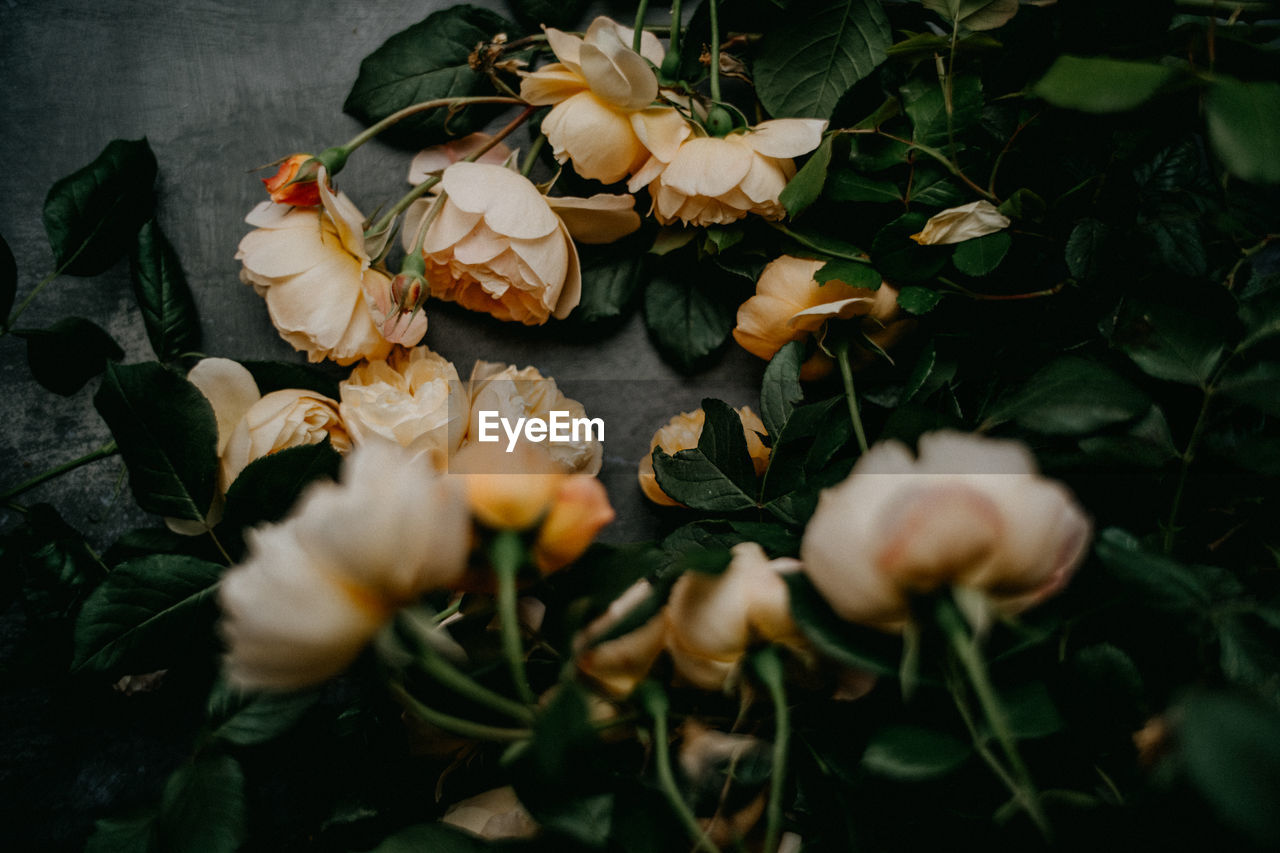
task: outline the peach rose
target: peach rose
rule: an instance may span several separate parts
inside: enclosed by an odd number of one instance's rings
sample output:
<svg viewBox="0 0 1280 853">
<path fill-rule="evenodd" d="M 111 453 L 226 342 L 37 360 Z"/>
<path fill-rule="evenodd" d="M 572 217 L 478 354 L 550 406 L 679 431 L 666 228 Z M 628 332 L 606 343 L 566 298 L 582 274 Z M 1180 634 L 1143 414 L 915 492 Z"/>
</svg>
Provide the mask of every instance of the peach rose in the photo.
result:
<svg viewBox="0 0 1280 853">
<path fill-rule="evenodd" d="M 533 546 L 534 562 L 543 574 L 548 574 L 570 564 L 582 556 L 595 539 L 601 529 L 613 521 L 616 515 L 609 501 L 604 485 L 593 476 L 582 474 L 567 477 L 562 483 L 543 521 Z"/>
<path fill-rule="evenodd" d="M 587 626 L 575 639 L 576 661 L 579 671 L 609 694 L 618 697 L 626 697 L 645 679 L 666 645 L 667 625 L 664 615 L 660 612 L 636 629 L 619 637 L 602 642 L 596 642 L 624 619 L 652 593 L 652 586 L 646 579 L 635 583 L 609 605 L 606 611 Z"/>
<path fill-rule="evenodd" d="M 647 185 L 653 200 L 653 214 L 660 224 L 681 223 L 698 226 L 731 223 L 753 213 L 768 219 L 782 219 L 786 213 L 778 197 L 796 171 L 792 158 L 814 150 L 820 144 L 827 122 L 815 119 L 776 119 L 724 137 L 696 136 L 684 141 L 671 159 L 665 163 L 655 156 L 628 181 L 632 193 Z"/>
<path fill-rule="evenodd" d="M 319 164 L 311 154 L 294 154 L 285 159 L 273 177 L 261 180 L 273 203 L 305 207 L 312 207 L 320 204 L 319 188 L 316 182 Z M 310 162 L 311 166 L 303 167 Z"/>
<path fill-rule="evenodd" d="M 700 408 L 692 412 L 680 412 L 655 433 L 650 443 L 650 453 L 640 460 L 638 468 L 638 481 L 643 492 L 650 501 L 665 506 L 682 506 L 663 491 L 657 482 L 652 460 L 652 449 L 660 448 L 670 456 L 680 450 L 696 448 L 705 422 L 705 412 Z M 744 406 L 736 410 L 742 421 L 748 449 L 757 475 L 762 475 L 767 467 L 770 453 L 760 437 L 766 430 L 762 421 L 749 407 Z"/>
<path fill-rule="evenodd" d="M 250 531 L 248 558 L 225 574 L 218 593 L 224 617 L 220 628 L 227 645 L 226 668 L 229 679 L 240 688 L 289 690 L 321 682 L 346 668 L 395 612 L 431 589 L 452 588 L 463 578 L 470 542 L 470 518 L 458 483 L 435 472 L 427 460 L 387 444 L 373 444 L 355 450 L 345 461 L 340 483 L 324 482 L 310 486 L 285 521 Z"/>
<path fill-rule="evenodd" d="M 571 161 L 575 170 L 584 177 L 611 184 L 640 169 L 652 156 L 669 163 L 680 143 L 691 134 L 691 127 L 673 106 L 653 105 L 659 94 L 658 80 L 651 66 L 661 66 L 665 54 L 657 38 L 648 32 L 642 34 L 640 54 L 631 49 L 633 31 L 605 17 L 596 17 L 583 38 L 546 27 L 547 40 L 559 61 L 523 76 L 520 96 L 533 105 L 554 105 L 541 124 L 558 162 Z"/>
<path fill-rule="evenodd" d="M 890 632 L 899 632 L 910 619 L 909 597 L 951 587 L 964 594 L 961 603 L 976 626 L 983 626 L 988 608 L 1002 614 L 1018 614 L 1063 588 L 1085 555 L 1092 525 L 1064 486 L 1039 476 L 1034 458 L 1022 443 L 951 432 L 937 432 L 921 437 L 916 459 L 900 442 L 882 442 L 863 455 L 846 481 L 824 492 L 803 536 L 800 555 L 810 579 L 840 617 Z"/>
</svg>

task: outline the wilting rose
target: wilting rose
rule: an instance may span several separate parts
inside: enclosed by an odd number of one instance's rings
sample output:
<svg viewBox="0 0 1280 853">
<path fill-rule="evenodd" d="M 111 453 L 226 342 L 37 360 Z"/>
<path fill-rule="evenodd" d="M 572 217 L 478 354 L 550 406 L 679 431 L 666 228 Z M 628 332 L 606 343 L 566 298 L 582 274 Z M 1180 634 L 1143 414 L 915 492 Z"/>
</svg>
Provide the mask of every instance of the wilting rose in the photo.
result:
<svg viewBox="0 0 1280 853">
<path fill-rule="evenodd" d="M 667 624 L 661 611 L 635 629 L 616 638 L 597 642 L 626 618 L 650 596 L 653 586 L 645 579 L 636 583 L 610 604 L 607 610 L 584 629 L 575 640 L 576 663 L 580 671 L 594 683 L 613 696 L 622 697 L 629 695 L 647 676 L 666 644 Z"/>
<path fill-rule="evenodd" d="M 708 690 L 720 690 L 735 676 L 741 660 L 750 646 L 762 642 L 799 642 L 799 632 L 791 616 L 788 589 L 782 575 L 800 570 L 800 561 L 785 558 L 770 560 L 757 543 L 741 543 L 733 547 L 731 563 L 721 574 L 713 575 L 690 571 L 682 575 L 673 587 L 666 609 L 667 631 L 666 647 L 678 674 L 694 686 Z"/>
<path fill-rule="evenodd" d="M 975 599 L 999 613 L 1016 614 L 1062 589 L 1082 559 L 1090 538 L 1090 523 L 1063 485 L 1039 476 L 1033 455 L 1020 443 L 951 432 L 936 432 L 920 438 L 918 459 L 898 442 L 881 442 L 861 457 L 848 479 L 823 493 L 802 539 L 801 556 L 810 579 L 842 618 L 888 631 L 900 631 L 910 618 L 909 597 L 952 587 L 970 604 Z M 981 625 L 981 612 L 970 616 Z"/>
<path fill-rule="evenodd" d="M 634 192 L 647 185 L 653 200 L 653 215 L 662 224 L 678 222 L 699 226 L 731 223 L 753 213 L 768 219 L 781 219 L 786 213 L 778 197 L 796 171 L 792 158 L 815 150 L 828 123 L 814 119 L 776 119 L 724 137 L 697 136 L 684 141 L 671 159 L 664 163 L 655 157 L 633 176 L 627 186 Z"/>
<path fill-rule="evenodd" d="M 321 203 L 320 208 L 297 208 L 265 201 L 252 210 L 245 221 L 257 228 L 242 239 L 235 258 L 244 262 L 240 278 L 265 298 L 271 319 L 282 337 L 314 363 L 327 358 L 348 365 L 362 358 L 384 358 L 392 346 L 379 332 L 375 306 L 389 301 L 390 278 L 370 266 L 371 260 L 363 235 L 363 217 L 346 195 L 332 193 L 326 185 L 326 175 L 321 168 L 317 185 Z"/>
<path fill-rule="evenodd" d="M 540 527 L 533 548 L 534 562 L 542 573 L 547 574 L 569 565 L 581 556 L 595 539 L 600 530 L 614 520 L 616 515 L 609 501 L 604 485 L 593 476 L 584 474 L 568 476 L 562 483 Z"/>
<path fill-rule="evenodd" d="M 586 229 L 571 232 L 568 224 L 553 210 L 552 203 L 562 200 L 544 197 L 527 178 L 503 166 L 459 161 L 444 170 L 440 185 L 446 195 L 443 201 L 422 200 L 406 217 L 405 234 L 416 233 L 424 215 L 435 216 L 426 229 L 422 249 L 431 295 L 499 318 L 536 326 L 553 317 L 565 318 L 578 303 L 581 295 L 580 261 L 571 235 L 584 242 L 610 242 L 640 227 L 631 197 L 600 195 L 587 199 L 566 200 L 574 206 L 595 211 L 592 217 L 578 217 Z"/>
<path fill-rule="evenodd" d="M 319 164 L 311 154 L 294 154 L 284 160 L 275 174 L 271 178 L 261 179 L 272 201 L 276 203 L 304 207 L 318 206 L 321 202 L 317 180 Z"/>
<path fill-rule="evenodd" d="M 358 445 L 376 441 L 392 442 L 417 454 L 427 454 L 437 467 L 442 467 L 447 457 L 461 445 L 468 426 L 469 403 L 454 364 L 424 346 L 407 350 L 398 348 L 385 360 L 368 361 L 355 368 L 347 379 L 340 384 L 340 414 L 353 442 Z"/>
<path fill-rule="evenodd" d="M 814 277 L 826 262 L 784 255 L 769 263 L 758 280 L 755 294 L 739 307 L 733 337 L 744 349 L 763 359 L 769 360 L 788 342 L 802 339 L 818 330 L 830 319 L 866 318 L 863 332 L 880 347 L 886 346 L 905 329 L 897 304 L 897 290 L 884 282 L 877 290 L 854 287 L 838 280 L 832 280 L 820 285 Z M 819 353 L 804 364 L 803 379 L 818 378 L 831 368 L 831 360 L 825 354 Z"/>
<path fill-rule="evenodd" d="M 921 245 L 934 245 L 955 244 L 1003 230 L 1011 224 L 1011 220 L 999 212 L 995 206 L 986 201 L 978 201 L 966 205 L 950 208 L 932 216 L 920 232 L 911 235 L 911 239 Z"/>
<path fill-rule="evenodd" d="M 523 76 L 520 96 L 533 105 L 554 105 L 541 124 L 558 162 L 571 161 L 575 170 L 584 177 L 610 183 L 618 181 L 642 167 L 652 156 L 669 163 L 680 143 L 691 134 L 691 127 L 673 106 L 653 105 L 659 94 L 658 79 L 649 63 L 660 67 L 665 54 L 656 36 L 643 32 L 639 54 L 631 49 L 633 31 L 607 18 L 596 17 L 583 39 L 552 28 L 546 28 L 548 42 L 559 61 Z"/>
<path fill-rule="evenodd" d="M 645 496 L 655 503 L 666 506 L 682 506 L 663 491 L 657 482 L 652 459 L 652 450 L 660 447 L 665 454 L 673 455 L 679 450 L 696 448 L 705 422 L 705 412 L 700 408 L 692 412 L 680 412 L 655 433 L 650 443 L 650 453 L 640 460 L 638 468 L 638 482 Z M 759 436 L 767 432 L 762 421 L 749 407 L 744 406 L 736 410 L 741 418 L 749 454 L 757 475 L 763 474 L 768 465 L 770 452 Z"/>
<path fill-rule="evenodd" d="M 386 444 L 373 444 L 355 450 L 345 461 L 340 483 L 322 482 L 309 487 L 285 521 L 250 531 L 248 558 L 225 575 L 218 592 L 224 616 L 221 629 L 227 644 L 226 669 L 231 682 L 243 688 L 294 689 L 323 681 L 344 669 L 396 611 L 431 589 L 454 587 L 464 575 L 470 540 L 471 521 L 458 482 L 436 473 L 427 460 Z"/>
<path fill-rule="evenodd" d="M 518 799 L 513 788 L 509 786 L 488 791 L 461 801 L 449 807 L 440 821 L 464 830 L 482 838 L 493 840 L 506 839 L 527 839 L 537 835 L 539 827 Z"/>
<path fill-rule="evenodd" d="M 507 418 L 513 427 L 519 418 L 538 418 L 549 421 L 552 411 L 568 412 L 570 420 L 587 418 L 583 404 L 564 396 L 553 379 L 544 376 L 533 366 L 518 369 L 513 365 L 476 361 L 469 382 L 470 406 L 470 424 L 467 436 L 467 443 L 478 443 L 480 432 L 480 411 L 495 411 L 500 418 Z M 564 442 L 548 442 L 541 444 L 559 469 L 571 473 L 598 474 L 603 458 L 603 444 L 591 436 L 599 433 L 581 430 L 576 440 Z M 490 435 L 497 433 L 504 449 L 507 443 L 506 433 L 500 428 L 490 430 Z"/>
</svg>

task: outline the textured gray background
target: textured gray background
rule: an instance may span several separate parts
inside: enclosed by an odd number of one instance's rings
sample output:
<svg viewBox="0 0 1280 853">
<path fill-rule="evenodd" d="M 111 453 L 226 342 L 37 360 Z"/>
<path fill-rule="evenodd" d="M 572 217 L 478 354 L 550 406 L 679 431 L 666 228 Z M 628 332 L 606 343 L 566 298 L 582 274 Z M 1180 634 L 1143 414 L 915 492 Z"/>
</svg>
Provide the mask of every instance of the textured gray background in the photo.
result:
<svg viewBox="0 0 1280 853">
<path fill-rule="evenodd" d="M 158 219 L 182 259 L 200 311 L 207 354 L 244 359 L 303 360 L 272 329 L 262 300 L 237 280 L 236 243 L 248 229 L 242 216 L 264 196 L 252 168 L 295 151 L 315 151 L 350 138 L 360 126 L 340 110 L 362 58 L 392 34 L 449 4 L 437 0 L 360 2 L 40 2 L 0 0 L 0 159 L 6 178 L 0 200 L 0 230 L 14 251 L 19 271 L 19 300 L 53 267 L 40 216 L 45 194 L 55 180 L 89 162 L 110 139 L 147 136 L 160 164 Z M 661 512 L 646 505 L 634 483 L 634 466 L 653 430 L 678 410 L 693 408 L 707 392 L 753 406 L 762 364 L 734 346 L 719 364 L 693 380 L 682 378 L 659 360 L 637 315 L 616 335 L 595 343 L 556 340 L 554 330 L 528 331 L 433 302 L 426 343 L 455 362 L 464 378 L 475 358 L 535 365 L 607 422 L 605 481 L 621 519 L 607 533 L 612 540 L 644 538 L 665 526 Z M 101 445 L 110 437 L 90 403 L 97 381 L 66 400 L 43 390 L 29 377 L 23 341 L 0 338 L 0 394 L 6 411 L 0 439 L 0 484 L 12 484 Z M 50 285 L 21 319 L 20 326 L 42 327 L 74 314 L 101 324 L 136 362 L 152 357 L 129 287 L 127 262 L 92 280 L 66 276 Z M 132 505 L 115 458 L 86 467 L 25 495 L 22 502 L 50 501 L 100 545 L 148 519 Z M 367 213 L 401 195 L 411 154 L 375 143 L 363 147 L 340 177 L 339 184 Z M 16 522 L 13 514 L 0 510 L 0 530 Z M 615 4 L 620 20 L 633 13 Z M 506 13 L 502 3 L 478 2 Z"/>
</svg>

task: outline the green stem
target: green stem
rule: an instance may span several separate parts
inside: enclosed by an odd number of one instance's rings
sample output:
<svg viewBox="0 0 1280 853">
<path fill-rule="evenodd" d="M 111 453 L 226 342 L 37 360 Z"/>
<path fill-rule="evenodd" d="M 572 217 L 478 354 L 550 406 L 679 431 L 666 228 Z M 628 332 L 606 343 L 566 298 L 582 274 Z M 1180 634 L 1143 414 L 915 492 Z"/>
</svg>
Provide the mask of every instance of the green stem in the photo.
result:
<svg viewBox="0 0 1280 853">
<path fill-rule="evenodd" d="M 479 684 L 437 653 L 425 648 L 426 654 L 418 660 L 419 665 L 426 674 L 443 686 L 468 700 L 526 724 L 533 721 L 534 715 L 531 709 Z"/>
<path fill-rule="evenodd" d="M 845 395 L 849 409 L 852 423 L 861 452 L 865 454 L 868 450 L 868 444 L 860 412 L 853 380 L 851 365 L 849 359 L 849 344 L 848 340 L 841 340 L 836 347 L 836 354 L 845 391 Z"/>
<path fill-rule="evenodd" d="M 520 170 L 521 175 L 528 177 L 536 162 L 537 158 L 545 144 L 546 140 L 546 136 L 539 134 L 532 143 Z"/>
<path fill-rule="evenodd" d="M 781 223 L 776 221 L 767 221 L 766 224 L 805 247 L 829 256 L 858 263 L 871 264 L 870 258 L 867 254 L 857 255 L 839 252 L 815 242 L 804 236 L 791 230 Z"/>
<path fill-rule="evenodd" d="M 648 0 L 639 0 L 635 18 L 632 50 L 639 53 L 641 49 L 642 39 L 647 12 Z"/>
<path fill-rule="evenodd" d="M 1022 759 L 1004 709 L 990 680 L 985 663 L 975 639 L 970 634 L 961 613 L 948 595 L 939 596 L 935 612 L 939 625 L 947 639 L 955 660 L 961 667 L 996 740 L 1000 744 L 1008 766 L 1008 772 L 999 774 L 1047 841 L 1051 839 L 1052 831 L 1032 778 Z M 972 731 L 976 745 L 981 749 L 982 740 L 975 727 Z M 962 699 L 957 695 L 957 707 L 961 707 Z"/>
<path fill-rule="evenodd" d="M 473 104 L 526 104 L 522 99 L 506 96 L 469 96 L 429 100 L 408 106 L 397 111 L 372 125 L 350 140 L 343 147 L 349 152 L 354 150 L 405 118 L 423 112 L 443 107 L 462 106 Z"/>
<path fill-rule="evenodd" d="M 528 739 L 532 733 L 529 729 L 496 727 L 456 717 L 430 708 L 414 697 L 401 684 L 393 683 L 389 685 L 391 691 L 407 710 L 422 721 L 459 735 L 477 739 L 504 742 L 512 742 Z"/>
<path fill-rule="evenodd" d="M 671 19 L 669 38 L 669 53 L 679 54 L 682 34 L 681 31 L 682 26 L 681 11 L 681 0 L 672 0 L 670 9 Z"/>
<path fill-rule="evenodd" d="M 683 798 L 676 783 L 670 760 L 668 722 L 669 701 L 663 689 L 654 682 L 645 682 L 637 692 L 643 706 L 653 721 L 653 748 L 655 767 L 659 784 L 670 806 L 684 827 L 695 848 L 713 853 L 719 853 L 718 849 L 704 834 L 695 816 Z"/>
<path fill-rule="evenodd" d="M 710 92 L 712 100 L 718 103 L 721 99 L 720 78 L 720 32 L 718 20 L 718 0 L 708 0 L 710 19 Z"/>
<path fill-rule="evenodd" d="M 524 662 L 524 653 L 517 608 L 517 583 L 519 570 L 525 558 L 525 547 L 517 531 L 505 530 L 496 533 L 490 547 L 490 558 L 497 581 L 497 607 L 500 627 L 502 648 L 512 680 L 519 696 L 527 704 L 534 704 L 535 696 L 529 684 Z"/>
<path fill-rule="evenodd" d="M 954 128 L 954 111 L 953 94 L 954 64 L 959 25 L 958 15 L 953 24 L 953 28 L 950 40 L 949 51 L 944 84 L 944 101 L 947 117 L 948 151 L 948 158 L 954 161 L 955 155 Z"/>
<path fill-rule="evenodd" d="M 768 646 L 756 654 L 752 661 L 757 675 L 769 693 L 775 713 L 775 734 L 772 756 L 772 769 L 766 815 L 766 831 L 763 851 L 770 853 L 777 850 L 780 837 L 783 814 L 782 800 L 788 756 L 790 727 L 789 712 L 785 690 L 782 660 L 776 647 Z"/>
<path fill-rule="evenodd" d="M 1177 482 L 1163 539 L 1163 550 L 1167 555 L 1172 552 L 1176 536 L 1176 525 L 1191 465 L 1205 426 L 1213 394 L 1212 386 L 1205 388 L 1201 406 L 1186 447 L 1181 456 L 1181 463 Z"/>
<path fill-rule="evenodd" d="M 967 176 L 959 166 L 942 152 L 935 148 L 876 129 L 875 133 L 892 141 L 898 142 L 923 153 L 935 160 L 982 197 L 994 203 L 999 203 L 999 199 L 995 194 L 980 186 Z"/>
<path fill-rule="evenodd" d="M 82 466 L 104 458 L 110 457 L 118 452 L 118 447 L 114 441 L 110 441 L 105 445 L 89 453 L 50 469 L 18 485 L 0 493 L 0 501 L 6 501 L 61 475 Z"/>
<path fill-rule="evenodd" d="M 207 532 L 213 543 L 225 561 L 227 566 L 231 566 L 234 562 L 225 548 L 212 528 L 206 528 Z"/>
<path fill-rule="evenodd" d="M 58 277 L 61 273 L 63 268 L 60 268 L 51 272 L 42 279 L 19 305 L 15 311 L 9 317 L 5 323 L 4 330 L 6 334 L 17 321 L 31 303 L 46 285 Z"/>
</svg>

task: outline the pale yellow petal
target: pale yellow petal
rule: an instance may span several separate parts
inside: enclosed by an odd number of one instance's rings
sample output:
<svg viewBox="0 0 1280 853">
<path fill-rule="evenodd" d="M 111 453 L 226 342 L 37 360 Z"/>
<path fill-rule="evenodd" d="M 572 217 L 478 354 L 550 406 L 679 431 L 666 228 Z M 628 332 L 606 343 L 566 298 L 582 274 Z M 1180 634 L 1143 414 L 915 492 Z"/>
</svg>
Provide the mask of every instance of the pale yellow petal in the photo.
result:
<svg viewBox="0 0 1280 853">
<path fill-rule="evenodd" d="M 636 231 L 640 225 L 640 217 L 634 210 L 635 197 L 628 195 L 597 194 L 587 198 L 546 196 L 547 202 L 564 223 L 572 237 L 579 242 L 590 244 L 610 243 Z"/>
<path fill-rule="evenodd" d="M 594 37 L 584 42 L 580 51 L 580 61 L 583 75 L 596 95 L 616 107 L 626 110 L 636 110 L 644 108 L 658 96 L 658 84 L 656 76 L 646 60 L 621 42 L 616 32 L 606 27 L 594 33 Z"/>
<path fill-rule="evenodd" d="M 663 163 L 669 163 L 675 156 L 680 146 L 693 132 L 689 124 L 677 110 L 667 107 L 654 107 L 635 112 L 630 115 L 630 121 L 634 132 L 641 143 L 655 158 Z"/>
<path fill-rule="evenodd" d="M 776 158 L 790 158 L 797 157 L 815 150 L 821 142 L 822 135 L 828 124 L 827 120 L 791 118 L 769 120 L 756 125 L 746 132 L 743 137 L 747 144 L 763 155 Z"/>
<path fill-rule="evenodd" d="M 187 379 L 200 390 L 213 407 L 218 433 L 218 452 L 221 454 L 235 426 L 249 409 L 261 396 L 252 374 L 237 362 L 223 358 L 205 358 L 198 362 L 187 374 Z"/>
<path fill-rule="evenodd" d="M 646 152 L 626 115 L 613 109 L 590 92 L 581 92 L 554 107 L 544 120 L 542 127 L 559 161 L 572 160 L 575 171 L 584 177 L 606 183 L 613 183 L 626 177 L 646 157 Z"/>
<path fill-rule="evenodd" d="M 588 88 L 586 80 L 578 73 L 559 63 L 554 63 L 522 77 L 520 89 L 520 97 L 529 103 L 537 106 L 554 105 Z"/>
<path fill-rule="evenodd" d="M 479 163 L 459 162 L 446 169 L 441 183 L 453 203 L 466 212 L 483 214 L 487 225 L 499 234 L 524 239 L 531 239 L 551 233 L 558 225 L 558 221 L 535 186 L 524 176 L 500 166 Z"/>
</svg>

